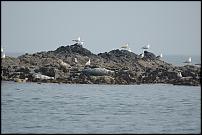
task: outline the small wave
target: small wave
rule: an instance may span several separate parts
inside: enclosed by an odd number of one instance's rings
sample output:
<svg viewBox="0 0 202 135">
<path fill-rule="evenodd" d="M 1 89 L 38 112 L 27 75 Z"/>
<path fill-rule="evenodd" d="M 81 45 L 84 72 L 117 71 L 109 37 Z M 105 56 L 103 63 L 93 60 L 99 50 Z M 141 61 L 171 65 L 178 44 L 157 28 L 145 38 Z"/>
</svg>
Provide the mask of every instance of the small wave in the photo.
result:
<svg viewBox="0 0 202 135">
<path fill-rule="evenodd" d="M 60 119 L 57 121 L 66 121 L 66 119 L 64 118 Z"/>
<path fill-rule="evenodd" d="M 59 114 L 61 113 L 55 112 L 51 112 L 48 114 Z"/>
<path fill-rule="evenodd" d="M 28 111 L 24 111 L 21 113 L 33 113 L 33 110 L 26 110 Z"/>
<path fill-rule="evenodd" d="M 33 100 L 37 100 L 41 99 L 36 97 L 34 98 L 30 98 Z"/>
<path fill-rule="evenodd" d="M 90 97 L 81 97 L 78 99 L 88 99 Z"/>
<path fill-rule="evenodd" d="M 58 102 L 54 102 L 57 103 L 61 105 L 69 104 L 71 104 L 66 101 L 56 101 Z"/>
<path fill-rule="evenodd" d="M 31 102 L 29 100 L 25 100 L 22 102 L 27 102 L 25 103 Z"/>
<path fill-rule="evenodd" d="M 26 126 L 22 128 L 41 128 L 42 126 L 37 125 L 35 126 Z"/>
<path fill-rule="evenodd" d="M 189 106 L 192 106 L 193 104 L 189 102 L 183 102 L 182 104 Z"/>
<path fill-rule="evenodd" d="M 51 102 L 45 101 L 39 101 L 38 104 L 47 104 Z"/>
<path fill-rule="evenodd" d="M 82 113 L 79 113 L 75 114 L 70 114 L 73 115 L 88 115 L 90 114 Z"/>
<path fill-rule="evenodd" d="M 149 114 L 146 112 L 140 112 L 140 114 Z"/>
<path fill-rule="evenodd" d="M 10 103 L 14 102 L 14 100 L 7 100 L 6 102 Z"/>
<path fill-rule="evenodd" d="M 65 97 L 57 96 L 53 96 L 53 98 L 58 99 L 64 98 Z"/>
</svg>

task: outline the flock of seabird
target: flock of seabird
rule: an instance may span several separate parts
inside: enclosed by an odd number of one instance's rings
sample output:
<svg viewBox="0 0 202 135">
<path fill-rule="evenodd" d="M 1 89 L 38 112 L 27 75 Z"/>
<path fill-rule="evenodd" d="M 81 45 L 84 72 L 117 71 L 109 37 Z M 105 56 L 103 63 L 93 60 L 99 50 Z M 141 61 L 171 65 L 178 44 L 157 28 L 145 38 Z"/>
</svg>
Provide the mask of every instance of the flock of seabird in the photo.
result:
<svg viewBox="0 0 202 135">
<path fill-rule="evenodd" d="M 149 43 L 148 45 L 142 47 L 141 49 L 143 49 L 143 51 L 140 55 L 140 58 L 144 58 L 144 51 L 150 48 L 150 47 Z M 121 49 L 125 49 L 129 51 L 130 52 L 132 52 L 130 48 L 128 47 L 128 43 L 124 44 L 122 47 L 121 45 Z M 155 58 L 158 58 L 159 59 L 163 57 L 162 53 Z"/>
<path fill-rule="evenodd" d="M 84 45 L 85 40 L 84 42 L 84 40 L 80 40 L 82 39 L 79 37 L 76 39 L 71 40 L 80 45 Z M 143 49 L 143 53 L 141 55 L 140 53 L 140 58 L 143 58 L 144 57 L 144 50 L 146 50 L 150 48 L 150 47 L 149 43 L 148 45 L 142 47 L 141 49 Z M 128 45 L 128 43 L 126 43 L 120 47 L 122 48 L 120 49 L 125 49 L 129 51 L 130 52 L 132 52 Z M 2 47 L 1 49 L 1 58 L 5 58 L 6 56 L 4 51 Z M 189 59 L 184 62 L 185 63 L 189 63 L 187 64 L 191 63 L 192 60 L 190 56 Z M 90 65 L 90 58 L 86 63 L 85 65 L 87 66 Z M 155 58 L 159 58 L 159 59 L 163 57 L 162 53 Z M 68 66 L 64 64 L 67 64 L 62 62 L 62 61 L 59 61 L 60 64 L 64 66 Z M 79 63 L 78 62 L 77 58 L 74 59 L 75 63 Z"/>
</svg>

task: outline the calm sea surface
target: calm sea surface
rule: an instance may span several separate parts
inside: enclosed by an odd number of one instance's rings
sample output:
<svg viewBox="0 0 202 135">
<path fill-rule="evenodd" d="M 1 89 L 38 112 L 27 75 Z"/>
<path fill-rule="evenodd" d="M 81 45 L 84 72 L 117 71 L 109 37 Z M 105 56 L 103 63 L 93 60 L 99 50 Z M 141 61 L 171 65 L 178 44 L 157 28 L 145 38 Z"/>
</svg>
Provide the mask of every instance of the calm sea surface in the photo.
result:
<svg viewBox="0 0 202 135">
<path fill-rule="evenodd" d="M 1 132 L 4 133 L 201 133 L 201 87 L 191 86 L 178 86 L 163 84 L 141 85 L 96 85 L 74 84 L 56 84 L 44 83 L 40 84 L 34 83 L 19 83 L 2 81 L 1 89 Z"/>
</svg>

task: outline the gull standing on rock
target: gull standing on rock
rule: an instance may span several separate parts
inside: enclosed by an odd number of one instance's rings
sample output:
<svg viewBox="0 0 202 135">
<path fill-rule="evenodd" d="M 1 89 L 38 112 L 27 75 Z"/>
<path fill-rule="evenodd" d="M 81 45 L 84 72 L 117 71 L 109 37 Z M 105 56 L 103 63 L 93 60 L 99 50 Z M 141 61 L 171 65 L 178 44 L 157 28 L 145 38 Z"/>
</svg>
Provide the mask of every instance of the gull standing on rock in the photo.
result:
<svg viewBox="0 0 202 135">
<path fill-rule="evenodd" d="M 142 47 L 142 49 L 149 49 L 150 47 L 149 43 L 147 46 Z"/>
<path fill-rule="evenodd" d="M 79 37 L 76 39 L 71 40 L 74 41 L 78 44 L 83 45 L 85 41 L 83 39 L 82 41 L 80 37 Z"/>
<path fill-rule="evenodd" d="M 143 51 L 143 52 L 140 56 L 140 58 L 143 58 L 144 56 L 144 50 L 146 50 L 150 48 L 150 47 L 149 43 L 148 45 L 142 47 Z"/>
<path fill-rule="evenodd" d="M 90 66 L 90 58 L 88 62 L 87 61 L 85 65 L 88 66 Z"/>
<path fill-rule="evenodd" d="M 140 58 L 143 58 L 144 56 L 144 51 L 141 55 L 140 53 Z"/>
<path fill-rule="evenodd" d="M 122 46 L 121 47 L 121 48 L 126 49 L 130 52 L 132 52 L 130 48 L 128 48 L 128 43 L 127 43 Z"/>
<path fill-rule="evenodd" d="M 5 54 L 3 50 L 3 48 L 1 48 L 1 58 L 5 58 Z"/>
<path fill-rule="evenodd" d="M 128 43 L 127 43 L 122 46 L 120 47 L 126 49 L 128 48 Z"/>
<path fill-rule="evenodd" d="M 188 57 L 190 58 L 183 63 L 191 63 L 191 57 Z"/>
<path fill-rule="evenodd" d="M 162 53 L 155 58 L 162 58 L 163 57 Z"/>
<path fill-rule="evenodd" d="M 79 63 L 78 62 L 77 58 L 74 59 L 75 63 Z"/>
<path fill-rule="evenodd" d="M 77 39 L 73 39 L 72 41 L 79 42 L 81 41 L 79 36 Z"/>
<path fill-rule="evenodd" d="M 182 78 L 182 75 L 180 71 L 177 73 L 177 76 L 180 78 Z"/>
</svg>

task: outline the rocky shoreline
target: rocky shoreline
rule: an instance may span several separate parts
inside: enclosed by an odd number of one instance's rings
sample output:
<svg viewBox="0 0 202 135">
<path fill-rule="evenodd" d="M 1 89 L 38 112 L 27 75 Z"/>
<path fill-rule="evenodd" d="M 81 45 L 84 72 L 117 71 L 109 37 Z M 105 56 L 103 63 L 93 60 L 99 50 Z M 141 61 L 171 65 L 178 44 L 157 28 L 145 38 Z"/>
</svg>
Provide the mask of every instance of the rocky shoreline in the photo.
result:
<svg viewBox="0 0 202 135">
<path fill-rule="evenodd" d="M 144 56 L 142 59 L 141 56 L 127 50 L 120 50 L 118 49 L 103 53 L 94 54 L 82 46 L 83 45 L 75 44 L 74 45 L 62 46 L 53 51 L 43 52 L 39 52 L 32 54 L 27 54 L 27 53 L 16 58 L 7 56 L 1 59 L 1 70 L 2 68 L 1 76 L 2 80 L 8 81 L 25 82 L 34 82 L 57 83 L 63 83 L 86 84 L 146 84 L 161 83 L 179 85 L 183 85 L 200 86 L 201 84 L 200 80 L 201 76 L 201 67 L 195 65 L 175 66 L 164 61 L 156 57 L 153 53 L 146 51 L 144 52 Z M 85 65 L 90 58 L 90 65 Z"/>
</svg>

